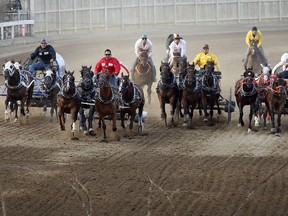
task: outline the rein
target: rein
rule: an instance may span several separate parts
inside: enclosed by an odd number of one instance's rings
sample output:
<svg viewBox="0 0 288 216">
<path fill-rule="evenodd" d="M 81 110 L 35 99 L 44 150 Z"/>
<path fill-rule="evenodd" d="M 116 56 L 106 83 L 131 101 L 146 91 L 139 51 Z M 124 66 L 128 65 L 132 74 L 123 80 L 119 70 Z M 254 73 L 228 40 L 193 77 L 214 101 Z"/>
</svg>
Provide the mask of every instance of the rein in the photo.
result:
<svg viewBox="0 0 288 216">
<path fill-rule="evenodd" d="M 110 104 L 114 101 L 115 97 L 115 94 L 111 87 L 110 86 L 111 94 L 110 99 L 108 100 L 103 99 L 103 98 L 101 94 L 101 89 L 103 88 L 99 88 L 99 91 L 96 91 L 96 95 L 95 99 L 101 103 L 104 104 Z"/>
<path fill-rule="evenodd" d="M 138 93 L 140 92 L 138 88 L 134 85 L 132 83 L 133 91 L 133 95 L 131 99 L 131 100 L 128 101 L 123 98 L 124 94 L 125 93 L 127 92 L 128 88 L 128 85 L 125 89 L 126 91 L 123 91 L 121 95 L 121 98 L 125 105 L 129 105 L 132 104 L 137 100 L 141 99 L 141 98 Z"/>
</svg>

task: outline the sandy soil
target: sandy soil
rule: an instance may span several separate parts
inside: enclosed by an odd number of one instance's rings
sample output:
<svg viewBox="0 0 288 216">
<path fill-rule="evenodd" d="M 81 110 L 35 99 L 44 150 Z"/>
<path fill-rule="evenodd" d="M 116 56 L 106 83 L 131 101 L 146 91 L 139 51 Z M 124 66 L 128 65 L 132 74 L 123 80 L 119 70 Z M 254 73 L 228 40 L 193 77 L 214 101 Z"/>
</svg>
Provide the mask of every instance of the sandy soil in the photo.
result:
<svg viewBox="0 0 288 216">
<path fill-rule="evenodd" d="M 152 105 L 144 105 L 148 114 L 144 135 L 137 135 L 121 128 L 118 122 L 118 132 L 113 133 L 108 122 L 109 143 L 101 142 L 103 136 L 101 131 L 97 129 L 95 123 L 96 137 L 86 136 L 77 131 L 78 141 L 71 140 L 71 131 L 61 132 L 57 121 L 49 124 L 49 118 L 42 115 L 42 108 L 32 108 L 30 118 L 21 117 L 20 123 L 4 122 L 4 98 L 0 98 L 0 129 L 1 133 L 0 150 L 0 215 L 152 215 L 287 215 L 288 172 L 287 117 L 282 117 L 282 133 L 280 138 L 270 134 L 270 129 L 255 128 L 251 134 L 247 134 L 247 127 L 237 128 L 238 110 L 233 113 L 232 122 L 227 124 L 227 114 L 223 112 L 222 116 L 215 115 L 213 126 L 205 124 L 202 118 L 195 113 L 195 129 L 182 128 L 181 118 L 176 128 L 166 128 L 160 118 L 159 103 L 155 93 L 154 83 Z M 68 38 L 48 38 L 50 42 L 66 61 L 67 69 L 78 72 L 83 64 L 95 66 L 96 61 L 101 58 L 105 49 L 110 48 L 113 54 L 129 67 L 134 59 L 134 45 L 136 38 L 146 32 L 154 45 L 154 62 L 158 68 L 165 55 L 165 42 L 168 34 L 177 31 L 185 38 L 188 46 L 187 57 L 190 62 L 199 51 L 204 43 L 208 43 L 211 51 L 218 56 L 223 77 L 221 85 L 223 97 L 228 98 L 231 87 L 233 92 L 234 84 L 243 72 L 242 59 L 246 50 L 245 35 L 251 26 L 217 26 L 196 27 L 183 26 L 176 28 L 166 27 L 137 29 L 112 30 L 86 35 L 77 34 Z M 286 52 L 288 26 L 264 25 L 260 28 L 264 36 L 264 52 L 273 67 L 279 60 L 282 53 Z M 0 64 L 6 59 L 25 60 L 39 43 L 0 48 Z M 247 107 L 244 112 L 244 121 L 248 124 Z M 2 75 L 0 83 L 4 83 Z"/>
</svg>

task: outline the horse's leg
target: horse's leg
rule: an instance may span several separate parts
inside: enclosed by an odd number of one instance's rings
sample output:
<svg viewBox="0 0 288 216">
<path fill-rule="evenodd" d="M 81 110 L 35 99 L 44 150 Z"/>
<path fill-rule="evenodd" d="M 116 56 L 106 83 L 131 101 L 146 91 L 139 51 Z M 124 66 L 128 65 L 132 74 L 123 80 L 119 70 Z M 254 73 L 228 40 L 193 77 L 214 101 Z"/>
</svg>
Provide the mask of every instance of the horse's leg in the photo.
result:
<svg viewBox="0 0 288 216">
<path fill-rule="evenodd" d="M 26 107 L 26 115 L 29 116 L 30 114 L 30 113 L 29 106 L 30 108 L 33 92 L 33 88 L 35 87 L 30 87 L 27 92 Z"/>
<path fill-rule="evenodd" d="M 141 103 L 138 109 L 138 132 L 141 130 L 142 133 L 144 130 L 144 122 L 142 122 L 142 118 L 144 106 L 144 103 Z"/>
<path fill-rule="evenodd" d="M 130 120 L 129 129 L 132 130 L 133 128 L 133 124 L 136 114 L 136 110 L 133 110 L 131 113 Z M 142 120 L 138 118 L 138 122 Z"/>
<path fill-rule="evenodd" d="M 277 126 L 276 133 L 281 133 L 281 128 L 280 130 L 281 124 L 281 113 L 282 115 L 281 110 L 279 111 L 278 109 L 277 115 L 278 119 L 277 117 Z"/>
<path fill-rule="evenodd" d="M 250 105 L 250 109 L 249 118 L 249 122 L 248 131 L 246 132 L 250 133 L 251 132 L 252 124 L 252 116 L 253 118 L 255 104 L 253 103 L 251 104 Z"/>
<path fill-rule="evenodd" d="M 63 132 L 65 129 L 65 119 L 64 112 L 63 112 L 61 107 L 59 107 L 58 114 L 60 127 Z"/>
<path fill-rule="evenodd" d="M 207 104 L 207 99 L 205 95 L 204 96 L 202 99 L 202 104 L 204 112 L 204 122 L 207 122 L 208 121 L 208 117 Z"/>
<path fill-rule="evenodd" d="M 88 123 L 88 131 L 90 135 L 94 135 L 93 124 L 94 114 L 95 110 L 95 106 L 90 106 L 89 112 Z"/>
<path fill-rule="evenodd" d="M 222 112 L 220 108 L 219 101 L 219 97 L 220 97 L 218 93 L 216 99 L 217 110 L 219 115 L 221 115 Z"/>
<path fill-rule="evenodd" d="M 107 138 L 106 133 L 106 126 L 104 116 L 99 116 L 99 123 L 101 124 L 102 122 L 102 127 L 104 135 L 104 139 L 106 139 Z"/>
<path fill-rule="evenodd" d="M 167 117 L 165 109 L 165 103 L 162 99 L 160 102 L 161 115 L 161 119 L 165 121 L 165 126 L 167 126 Z"/>
<path fill-rule="evenodd" d="M 211 99 L 210 106 L 210 122 L 212 122 L 213 116 L 214 103 L 213 98 L 209 98 Z"/>
<path fill-rule="evenodd" d="M 239 104 L 239 116 L 238 123 L 238 127 L 242 126 L 243 127 L 244 126 L 243 115 L 243 106 L 240 102 Z"/>
<path fill-rule="evenodd" d="M 23 116 L 25 116 L 26 115 L 25 110 L 25 104 L 26 98 L 22 98 L 20 102 L 20 111 Z M 16 103 L 17 105 L 17 100 Z"/>
<path fill-rule="evenodd" d="M 120 111 L 121 127 L 125 129 L 126 127 L 124 120 L 125 116 L 125 113 L 124 110 Z"/>
<path fill-rule="evenodd" d="M 151 83 L 147 85 L 147 89 L 148 99 L 148 103 L 150 106 L 151 102 L 151 97 L 152 89 L 151 91 L 152 83 Z"/>
<path fill-rule="evenodd" d="M 182 104 L 184 112 L 183 121 L 183 126 L 186 127 L 187 127 L 187 121 L 188 107 L 187 98 L 185 98 L 183 99 L 182 97 Z"/>
<path fill-rule="evenodd" d="M 272 104 L 271 115 L 271 133 L 274 133 L 272 134 L 276 133 L 275 122 L 275 109 L 273 105 Z"/>
<path fill-rule="evenodd" d="M 81 106 L 79 110 L 80 118 L 80 130 L 84 132 L 84 134 L 88 134 L 86 123 L 86 118 L 84 108 Z"/>
<path fill-rule="evenodd" d="M 76 108 L 75 108 L 71 110 L 71 120 L 72 118 L 71 130 L 73 134 L 74 137 L 74 133 L 76 132 L 76 127 L 77 115 L 78 113 Z"/>
<path fill-rule="evenodd" d="M 114 114 L 113 112 L 112 119 L 112 129 L 114 132 L 117 131 L 116 122 L 117 117 L 116 116 L 116 110 Z"/>
<path fill-rule="evenodd" d="M 170 121 L 172 126 L 176 126 L 174 119 L 174 116 L 176 108 L 178 101 L 178 99 L 177 98 L 173 98 L 170 103 L 170 111 L 171 121 Z"/>
<path fill-rule="evenodd" d="M 7 121 L 11 118 L 10 114 L 11 116 L 10 111 L 11 110 L 8 110 L 9 97 L 7 95 L 5 102 L 5 120 Z"/>
</svg>

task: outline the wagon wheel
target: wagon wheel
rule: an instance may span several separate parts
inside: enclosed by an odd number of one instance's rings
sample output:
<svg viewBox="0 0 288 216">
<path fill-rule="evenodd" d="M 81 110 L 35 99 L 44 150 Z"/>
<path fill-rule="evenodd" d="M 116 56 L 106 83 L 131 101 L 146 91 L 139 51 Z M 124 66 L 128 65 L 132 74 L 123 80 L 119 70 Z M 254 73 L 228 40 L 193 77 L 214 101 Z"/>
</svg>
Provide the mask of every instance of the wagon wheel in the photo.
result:
<svg viewBox="0 0 288 216">
<path fill-rule="evenodd" d="M 228 104 L 228 111 L 227 109 L 228 116 L 227 120 L 228 124 L 231 122 L 232 116 L 231 103 L 232 105 L 232 91 L 230 86 L 229 98 L 228 101 L 229 106 Z"/>
</svg>

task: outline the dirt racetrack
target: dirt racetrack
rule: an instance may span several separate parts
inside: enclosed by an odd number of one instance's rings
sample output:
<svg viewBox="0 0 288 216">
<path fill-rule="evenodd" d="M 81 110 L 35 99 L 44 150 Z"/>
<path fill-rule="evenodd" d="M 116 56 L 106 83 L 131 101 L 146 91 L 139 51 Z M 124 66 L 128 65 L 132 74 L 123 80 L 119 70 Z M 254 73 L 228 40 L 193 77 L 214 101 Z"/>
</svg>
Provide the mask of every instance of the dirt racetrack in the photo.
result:
<svg viewBox="0 0 288 216">
<path fill-rule="evenodd" d="M 245 128 L 237 128 L 238 110 L 233 113 L 232 122 L 227 124 L 227 114 L 223 112 L 221 116 L 215 114 L 214 125 L 206 125 L 200 116 L 196 113 L 193 130 L 183 128 L 181 119 L 176 128 L 166 128 L 160 118 L 159 104 L 155 92 L 154 83 L 152 105 L 144 105 L 148 115 L 145 125 L 145 133 L 139 136 L 121 128 L 118 122 L 118 132 L 112 133 L 109 121 L 109 143 L 101 142 L 103 135 L 95 126 L 97 137 L 86 136 L 77 131 L 78 141 L 73 141 L 69 130 L 62 132 L 57 122 L 50 124 L 47 116 L 43 116 L 41 108 L 32 108 L 30 118 L 21 117 L 20 123 L 4 122 L 4 98 L 0 99 L 0 131 L 1 136 L 0 147 L 0 215 L 6 216 L 57 215 L 138 215 L 156 216 L 210 215 L 287 215 L 288 209 L 288 125 L 286 116 L 282 117 L 282 133 L 280 138 L 270 134 L 270 129 L 256 128 L 251 134 L 247 134 L 248 113 L 246 108 L 244 114 Z M 193 27 L 189 26 L 115 30 L 108 30 L 87 35 L 79 34 L 69 37 L 48 37 L 48 41 L 62 55 L 66 62 L 67 69 L 78 72 L 82 65 L 95 65 L 96 61 L 101 58 L 105 49 L 110 47 L 113 55 L 129 67 L 134 59 L 134 43 L 143 33 L 147 33 L 154 45 L 153 59 L 157 69 L 165 55 L 165 41 L 170 32 L 179 32 L 187 42 L 187 57 L 190 62 L 201 49 L 204 43 L 210 44 L 210 51 L 218 56 L 223 77 L 221 85 L 223 96 L 228 98 L 230 86 L 233 92 L 234 84 L 243 71 L 241 60 L 246 50 L 245 37 L 252 24 L 238 26 L 215 26 Z M 287 43 L 288 25 L 267 25 L 263 24 L 258 26 L 263 35 L 264 51 L 272 67 L 279 62 L 281 55 L 287 51 Z M 1 66 L 5 59 L 25 60 L 39 43 L 18 45 L 0 48 L 0 60 Z M 4 78 L 0 75 L 0 84 Z M 69 120 L 65 128 L 69 128 Z"/>
</svg>

